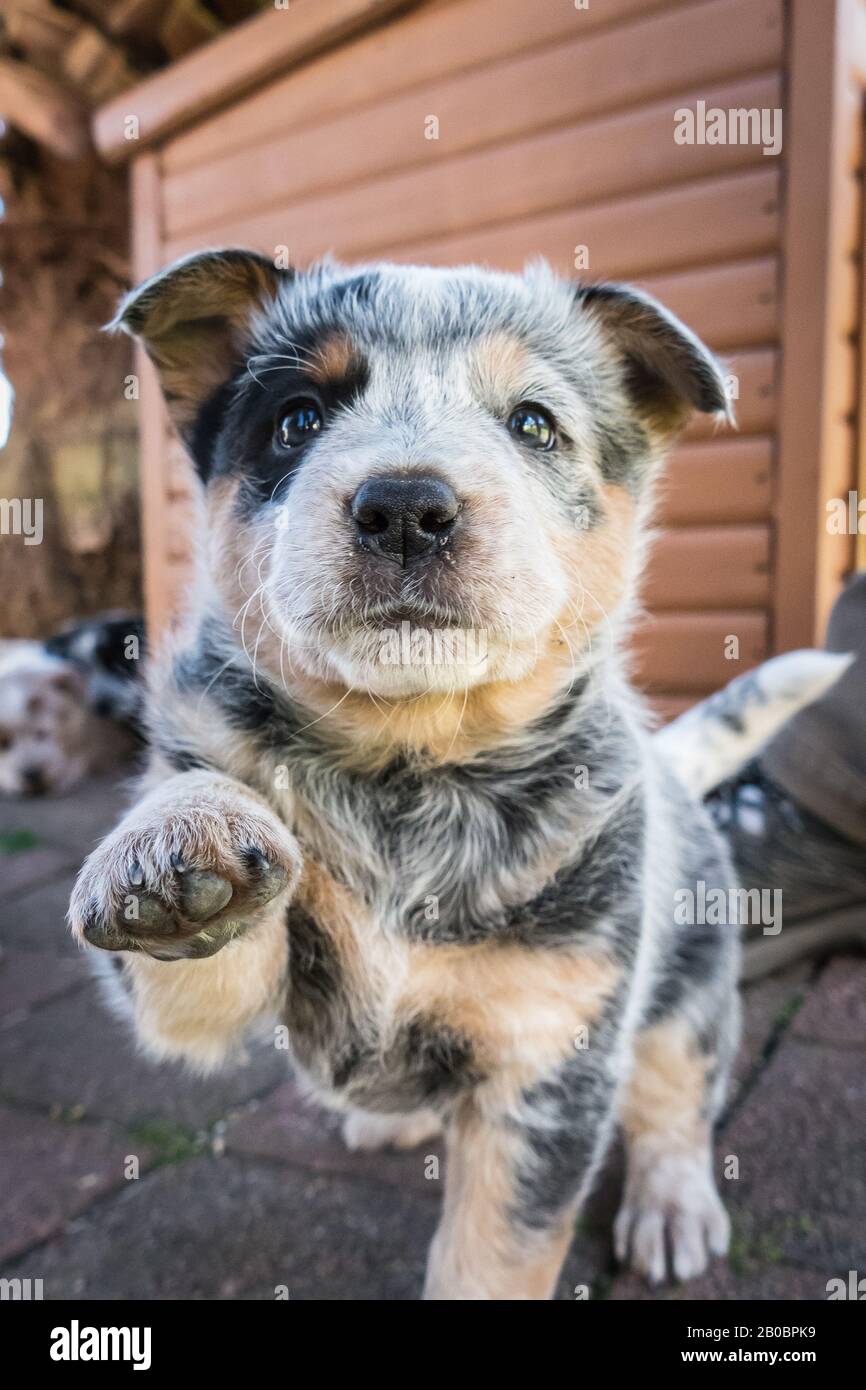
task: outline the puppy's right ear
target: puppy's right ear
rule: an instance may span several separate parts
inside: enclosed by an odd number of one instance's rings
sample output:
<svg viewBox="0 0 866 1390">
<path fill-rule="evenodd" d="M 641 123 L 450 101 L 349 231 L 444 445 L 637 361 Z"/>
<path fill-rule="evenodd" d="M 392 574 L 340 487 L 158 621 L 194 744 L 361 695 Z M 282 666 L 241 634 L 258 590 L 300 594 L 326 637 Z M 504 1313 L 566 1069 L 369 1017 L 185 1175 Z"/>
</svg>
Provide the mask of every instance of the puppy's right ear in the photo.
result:
<svg viewBox="0 0 866 1390">
<path fill-rule="evenodd" d="M 281 281 L 293 278 L 294 271 L 277 269 L 266 257 L 246 250 L 231 249 L 193 254 L 161 271 L 132 291 L 123 301 L 109 329 L 124 331 L 141 341 L 157 369 L 169 411 L 181 437 L 188 443 L 201 405 L 240 367 L 249 341 L 253 315 L 274 299 Z"/>
</svg>

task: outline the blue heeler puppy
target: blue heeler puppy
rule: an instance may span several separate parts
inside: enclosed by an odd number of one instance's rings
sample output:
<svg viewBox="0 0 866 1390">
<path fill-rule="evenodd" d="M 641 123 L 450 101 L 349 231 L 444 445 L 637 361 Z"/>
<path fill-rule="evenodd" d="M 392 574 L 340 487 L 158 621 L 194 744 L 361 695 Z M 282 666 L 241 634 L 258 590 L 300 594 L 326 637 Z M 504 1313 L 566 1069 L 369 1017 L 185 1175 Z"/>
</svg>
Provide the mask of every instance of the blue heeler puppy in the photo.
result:
<svg viewBox="0 0 866 1390">
<path fill-rule="evenodd" d="M 197 254 L 160 273 L 126 298 L 116 324 L 144 342 L 199 477 L 198 576 L 184 627 L 154 656 L 150 702 L 151 765 L 132 810 L 86 862 L 72 898 L 71 923 L 79 939 L 112 952 L 138 1036 L 155 1057 L 184 1057 L 201 1070 L 217 1066 L 255 1025 L 285 1023 L 296 1065 L 323 1102 L 344 1111 L 349 1145 L 413 1144 L 445 1126 L 448 1156 L 444 1212 L 430 1255 L 425 1296 L 435 1299 L 549 1298 L 583 1201 L 617 1124 L 625 1132 L 629 1171 L 615 1238 L 619 1254 L 652 1280 L 692 1277 L 728 1245 L 728 1222 L 713 1182 L 711 1138 L 737 1039 L 736 930 L 674 921 L 677 889 L 732 885 L 732 870 L 717 834 L 656 751 L 622 665 L 655 478 L 667 446 L 693 411 L 727 414 L 721 368 L 700 341 L 653 300 L 622 285 L 570 286 L 539 264 L 520 277 L 481 270 L 319 264 L 303 272 L 281 271 L 256 254 L 232 250 Z"/>
</svg>

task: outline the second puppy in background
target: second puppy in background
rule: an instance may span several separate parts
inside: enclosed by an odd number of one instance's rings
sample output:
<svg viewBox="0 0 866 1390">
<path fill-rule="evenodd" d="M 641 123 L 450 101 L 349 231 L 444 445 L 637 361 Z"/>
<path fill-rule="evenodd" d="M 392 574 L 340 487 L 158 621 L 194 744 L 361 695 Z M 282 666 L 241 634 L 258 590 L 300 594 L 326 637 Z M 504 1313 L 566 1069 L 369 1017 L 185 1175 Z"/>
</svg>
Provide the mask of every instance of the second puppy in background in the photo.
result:
<svg viewBox="0 0 866 1390">
<path fill-rule="evenodd" d="M 143 621 L 135 615 L 110 614 L 73 624 L 45 642 L 22 640 L 0 640 L 0 794 L 25 797 L 66 792 L 90 775 L 122 767 L 139 745 L 143 684 L 140 674 L 144 655 Z"/>
</svg>

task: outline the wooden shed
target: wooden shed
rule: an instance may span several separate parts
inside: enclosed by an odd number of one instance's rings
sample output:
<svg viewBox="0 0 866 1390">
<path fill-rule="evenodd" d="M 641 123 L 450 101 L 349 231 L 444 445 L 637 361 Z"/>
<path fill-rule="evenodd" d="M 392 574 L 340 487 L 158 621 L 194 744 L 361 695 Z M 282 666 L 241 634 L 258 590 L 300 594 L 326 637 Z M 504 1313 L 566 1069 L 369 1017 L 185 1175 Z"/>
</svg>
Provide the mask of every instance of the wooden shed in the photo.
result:
<svg viewBox="0 0 866 1390">
<path fill-rule="evenodd" d="M 865 0 L 439 0 L 410 4 L 384 0 L 277 0 L 275 6 L 100 108 L 94 130 L 102 153 L 132 165 L 135 275 L 142 278 L 183 253 L 209 245 L 243 244 L 302 264 L 329 250 L 348 260 L 382 257 L 442 264 L 475 261 L 513 269 L 541 253 L 563 274 L 635 280 L 661 298 L 729 361 L 739 427 L 735 434 L 695 422 L 673 455 L 661 519 L 664 528 L 645 585 L 648 616 L 637 637 L 638 678 L 671 711 L 775 651 L 814 642 L 843 576 L 855 566 L 857 537 L 828 530 L 826 503 L 866 483 L 862 358 L 863 133 L 866 74 Z M 153 377 L 144 363 L 140 406 L 147 607 L 151 623 L 165 623 L 180 599 L 188 560 L 191 470 L 169 433 Z M 740 137 L 714 142 L 706 132 L 707 111 L 746 113 Z M 757 135 L 762 115 L 784 118 L 777 152 Z M 694 112 L 696 134 L 685 144 L 675 135 L 683 110 Z"/>
</svg>

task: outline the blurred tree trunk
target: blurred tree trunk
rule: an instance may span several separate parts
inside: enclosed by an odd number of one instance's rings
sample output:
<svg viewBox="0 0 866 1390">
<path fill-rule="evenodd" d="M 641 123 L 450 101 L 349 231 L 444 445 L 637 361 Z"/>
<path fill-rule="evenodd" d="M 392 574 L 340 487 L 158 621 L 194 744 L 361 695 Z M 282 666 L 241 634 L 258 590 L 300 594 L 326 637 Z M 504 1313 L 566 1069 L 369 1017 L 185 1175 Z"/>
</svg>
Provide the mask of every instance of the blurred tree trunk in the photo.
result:
<svg viewBox="0 0 866 1390">
<path fill-rule="evenodd" d="M 92 157 L 63 162 L 14 133 L 0 145 L 0 169 L 6 213 L 0 225 L 0 328 L 3 334 L 3 367 L 15 393 L 10 436 L 0 455 L 0 499 L 41 500 L 42 543 L 26 545 L 24 535 L 6 534 L 10 512 L 0 510 L 0 636 L 28 636 L 46 634 L 65 619 L 108 608 L 141 606 L 135 399 L 127 399 L 132 357 L 128 340 L 100 332 L 127 285 L 128 206 L 125 173 L 107 169 Z"/>
</svg>

